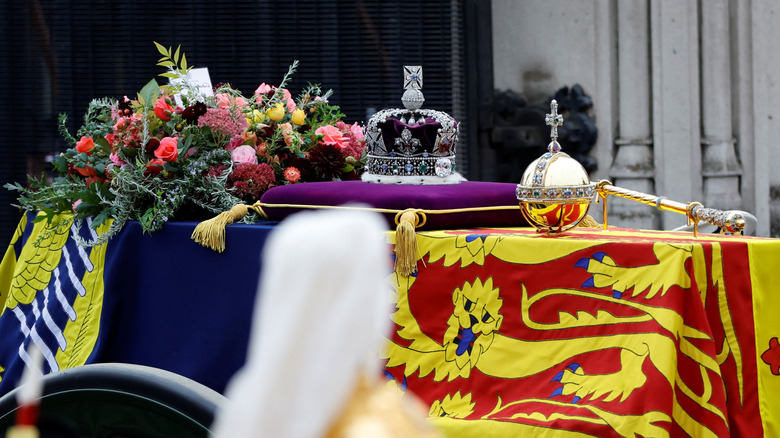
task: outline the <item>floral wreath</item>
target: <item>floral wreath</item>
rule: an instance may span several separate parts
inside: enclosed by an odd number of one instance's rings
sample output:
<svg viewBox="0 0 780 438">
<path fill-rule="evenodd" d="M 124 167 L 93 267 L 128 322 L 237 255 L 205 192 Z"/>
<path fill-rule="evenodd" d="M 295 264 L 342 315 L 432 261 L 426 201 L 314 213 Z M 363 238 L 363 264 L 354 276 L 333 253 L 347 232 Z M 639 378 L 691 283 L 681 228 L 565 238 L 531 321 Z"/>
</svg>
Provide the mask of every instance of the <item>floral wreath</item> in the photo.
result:
<svg viewBox="0 0 780 438">
<path fill-rule="evenodd" d="M 135 99 L 96 98 L 89 104 L 83 124 L 74 137 L 66 127 L 67 115 L 60 114 L 59 130 L 70 147 L 53 161 L 55 178 L 28 178 L 28 186 L 7 183 L 6 188 L 20 192 L 17 206 L 24 210 L 40 212 L 37 220 L 54 220 L 60 213 L 72 213 L 80 227 L 83 218 L 92 217 L 91 226 L 96 229 L 109 218 L 114 219 L 108 231 L 91 241 L 78 240 L 80 244 L 89 246 L 104 242 L 119 232 L 128 220 L 138 220 L 144 232 L 156 231 L 173 218 L 185 219 L 196 210 L 219 213 L 241 202 L 253 203 L 270 187 L 304 182 L 358 179 L 365 161 L 363 129 L 359 124 L 346 124 L 338 107 L 327 102 L 333 91 L 323 92 L 318 84 L 309 84 L 295 100 L 285 86 L 299 64 L 293 61 L 278 87 L 262 83 L 248 99 L 229 84 L 215 85 L 212 96 L 202 92 L 187 76 L 192 70 L 179 46 L 175 51 L 154 42 L 162 57 L 157 64 L 169 69 L 159 76 L 169 78 L 169 84 L 160 85 L 154 78 L 142 88 Z M 252 223 L 258 218 L 250 213 L 243 221 Z"/>
</svg>

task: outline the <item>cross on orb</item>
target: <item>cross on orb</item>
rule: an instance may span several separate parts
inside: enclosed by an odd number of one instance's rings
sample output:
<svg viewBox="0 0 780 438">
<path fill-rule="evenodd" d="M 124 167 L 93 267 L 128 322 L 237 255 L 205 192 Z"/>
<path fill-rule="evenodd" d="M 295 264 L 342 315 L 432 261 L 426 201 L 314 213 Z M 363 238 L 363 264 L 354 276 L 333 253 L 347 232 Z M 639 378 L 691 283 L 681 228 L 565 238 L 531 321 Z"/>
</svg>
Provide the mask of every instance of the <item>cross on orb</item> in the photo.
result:
<svg viewBox="0 0 780 438">
<path fill-rule="evenodd" d="M 551 113 L 546 115 L 545 120 L 545 124 L 551 127 L 551 137 L 552 141 L 557 141 L 558 135 L 558 127 L 563 125 L 563 116 L 557 113 L 558 103 L 554 98 L 550 104 L 551 109 Z"/>
</svg>

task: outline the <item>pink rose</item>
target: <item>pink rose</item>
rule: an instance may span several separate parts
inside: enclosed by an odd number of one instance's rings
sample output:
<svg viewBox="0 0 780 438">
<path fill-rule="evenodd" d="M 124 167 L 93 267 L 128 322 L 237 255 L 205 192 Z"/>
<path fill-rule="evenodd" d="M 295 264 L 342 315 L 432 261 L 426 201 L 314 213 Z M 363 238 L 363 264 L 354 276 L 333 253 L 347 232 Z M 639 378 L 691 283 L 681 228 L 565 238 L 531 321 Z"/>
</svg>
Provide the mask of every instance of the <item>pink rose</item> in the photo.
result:
<svg viewBox="0 0 780 438">
<path fill-rule="evenodd" d="M 167 162 L 173 161 L 177 161 L 178 157 L 177 139 L 170 137 L 166 137 L 160 140 L 160 144 L 154 152 L 154 156 Z"/>
<path fill-rule="evenodd" d="M 290 113 L 294 111 L 297 107 L 291 94 L 288 89 L 282 89 L 283 93 L 283 99 L 286 100 L 286 104 L 287 108 Z"/>
<path fill-rule="evenodd" d="M 247 101 L 243 97 L 239 96 L 234 96 L 224 93 L 219 93 L 215 96 L 218 102 L 218 106 L 221 108 L 227 108 L 234 105 L 238 107 L 242 111 L 248 106 Z"/>
<path fill-rule="evenodd" d="M 357 122 L 353 123 L 355 124 L 349 125 L 350 133 L 350 135 L 353 141 L 363 141 L 364 139 L 364 134 L 363 129 Z"/>
<path fill-rule="evenodd" d="M 258 162 L 256 151 L 254 147 L 247 145 L 243 145 L 238 147 L 233 150 L 231 155 L 233 163 L 244 164 L 257 164 Z"/>
<path fill-rule="evenodd" d="M 171 120 L 171 116 L 173 111 L 173 107 L 168 103 L 166 97 L 164 96 L 158 99 L 154 108 L 154 111 L 158 118 L 164 121 L 168 121 Z"/>
<path fill-rule="evenodd" d="M 265 83 L 261 83 L 257 89 L 255 91 L 255 95 L 256 95 L 260 96 L 269 94 L 269 92 L 274 92 L 275 88 Z"/>
<path fill-rule="evenodd" d="M 347 145 L 349 140 L 343 136 L 342 132 L 334 126 L 330 125 L 325 125 L 318 128 L 315 132 L 316 135 L 323 135 L 322 143 L 330 145 L 334 145 L 338 146 L 342 149 Z"/>
<path fill-rule="evenodd" d="M 259 87 L 255 91 L 255 93 L 258 97 L 257 101 L 260 102 L 261 100 L 261 96 L 265 96 L 269 98 L 273 96 L 277 89 L 277 87 L 272 86 L 265 83 L 261 83 Z M 292 97 L 290 92 L 286 89 L 282 89 L 282 95 L 283 93 L 282 101 L 286 100 L 286 106 L 289 112 L 294 111 L 297 107 Z"/>
<path fill-rule="evenodd" d="M 90 156 L 94 147 L 94 142 L 92 138 L 86 136 L 82 136 L 80 140 L 78 141 L 75 148 L 78 152 L 85 153 Z"/>
<path fill-rule="evenodd" d="M 231 151 L 235 150 L 235 149 L 243 144 L 245 140 L 241 137 L 235 137 L 230 139 L 226 146 L 226 150 Z"/>
<path fill-rule="evenodd" d="M 113 152 L 108 156 L 113 164 L 117 167 L 121 167 L 127 164 L 126 162 L 119 157 L 117 153 Z"/>
</svg>

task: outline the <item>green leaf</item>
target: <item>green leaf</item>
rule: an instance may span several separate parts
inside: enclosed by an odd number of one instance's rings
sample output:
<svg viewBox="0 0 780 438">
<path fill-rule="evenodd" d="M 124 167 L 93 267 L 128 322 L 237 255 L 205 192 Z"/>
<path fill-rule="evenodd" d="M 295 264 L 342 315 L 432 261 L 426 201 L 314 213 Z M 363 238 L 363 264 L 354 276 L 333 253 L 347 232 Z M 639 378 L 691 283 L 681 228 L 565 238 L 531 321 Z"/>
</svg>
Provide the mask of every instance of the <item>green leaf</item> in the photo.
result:
<svg viewBox="0 0 780 438">
<path fill-rule="evenodd" d="M 175 78 L 179 76 L 177 73 L 170 72 L 166 72 L 159 75 L 159 76 L 171 78 Z"/>
<path fill-rule="evenodd" d="M 65 155 L 63 154 L 58 154 L 54 161 L 55 165 L 55 169 L 59 171 L 66 171 L 68 167 L 67 159 Z"/>
<path fill-rule="evenodd" d="M 182 69 L 186 71 L 187 69 L 186 55 L 183 52 L 180 65 Z"/>
<path fill-rule="evenodd" d="M 173 59 L 174 63 L 178 63 L 180 51 L 180 47 L 182 47 L 179 45 L 176 50 L 175 55 L 174 53 Z"/>
<path fill-rule="evenodd" d="M 173 62 L 169 61 L 165 61 L 161 62 L 158 62 L 157 66 L 169 67 L 173 67 L 175 64 Z"/>
<path fill-rule="evenodd" d="M 144 102 L 141 104 L 145 107 L 154 105 L 152 104 L 157 98 L 159 87 L 158 83 L 153 79 L 152 79 L 143 87 L 139 94 L 139 101 L 140 103 L 142 98 Z"/>
<path fill-rule="evenodd" d="M 42 207 L 40 213 L 33 219 L 33 223 L 37 223 L 42 221 L 45 220 L 50 223 L 53 218 L 54 215 L 56 214 L 53 209 L 44 207 Z"/>
<path fill-rule="evenodd" d="M 90 227 L 96 230 L 100 225 L 102 225 L 109 216 L 110 212 L 110 209 L 106 208 L 100 213 L 96 216 L 94 218 Z"/>
<path fill-rule="evenodd" d="M 171 57 L 170 56 L 168 51 L 166 51 L 165 47 L 155 41 L 154 43 L 156 46 L 160 54 L 161 54 L 167 57 Z"/>
</svg>

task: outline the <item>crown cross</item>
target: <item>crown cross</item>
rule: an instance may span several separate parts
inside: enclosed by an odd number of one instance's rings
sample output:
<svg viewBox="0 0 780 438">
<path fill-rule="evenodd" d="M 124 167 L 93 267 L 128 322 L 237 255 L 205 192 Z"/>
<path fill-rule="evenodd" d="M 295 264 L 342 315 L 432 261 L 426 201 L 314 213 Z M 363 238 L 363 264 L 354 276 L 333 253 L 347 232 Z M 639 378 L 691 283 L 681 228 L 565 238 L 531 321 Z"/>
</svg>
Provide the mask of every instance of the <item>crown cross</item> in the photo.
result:
<svg viewBox="0 0 780 438">
<path fill-rule="evenodd" d="M 558 127 L 563 125 L 563 115 L 558 114 L 557 110 L 558 106 L 557 102 L 554 98 L 550 104 L 551 109 L 551 113 L 546 115 L 545 120 L 545 124 L 551 127 L 551 137 L 552 141 L 557 141 L 558 135 Z"/>
<path fill-rule="evenodd" d="M 423 83 L 422 66 L 404 66 L 404 90 L 413 89 L 422 89 Z"/>
</svg>

